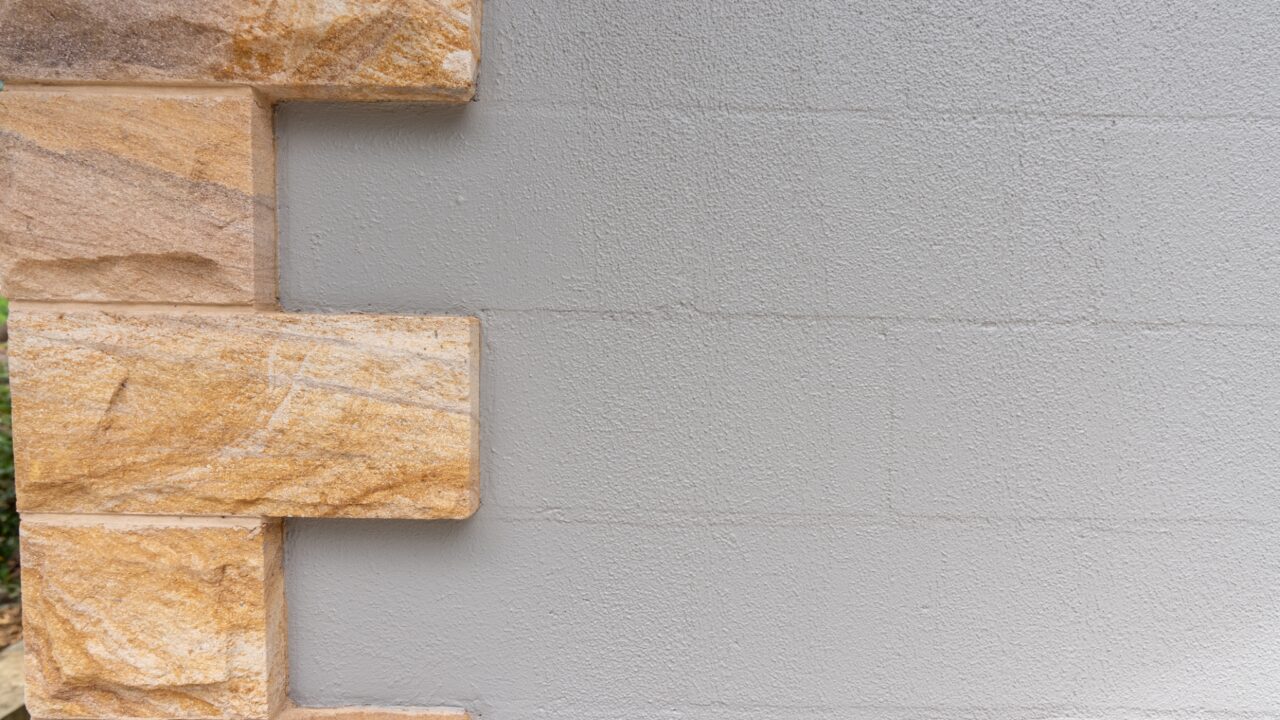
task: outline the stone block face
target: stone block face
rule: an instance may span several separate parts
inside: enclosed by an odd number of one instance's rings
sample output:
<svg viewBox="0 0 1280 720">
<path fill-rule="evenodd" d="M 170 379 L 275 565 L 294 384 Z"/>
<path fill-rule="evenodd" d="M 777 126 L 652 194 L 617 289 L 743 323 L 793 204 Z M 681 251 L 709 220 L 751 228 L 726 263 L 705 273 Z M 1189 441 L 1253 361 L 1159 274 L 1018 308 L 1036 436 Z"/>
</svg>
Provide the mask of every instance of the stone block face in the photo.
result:
<svg viewBox="0 0 1280 720">
<path fill-rule="evenodd" d="M 169 0 L 16 0 L 0 5 L 0 75 L 9 81 L 95 81 L 119 83 L 246 83 L 282 98 L 469 100 L 473 96 L 479 52 L 480 0 L 335 0 L 319 3 L 302 0 Z"/>
<path fill-rule="evenodd" d="M 472 318 L 258 313 L 132 312 L 28 310 L 20 307 L 12 314 L 10 351 L 20 511 L 29 512 L 116 513 L 304 517 L 461 518 L 477 508 L 477 452 L 476 391 L 478 322 Z"/>
<path fill-rule="evenodd" d="M 0 94 L 0 293 L 11 298 L 90 301 L 126 301 L 272 305 L 275 299 L 274 153 L 269 108 L 247 88 L 231 88 L 219 93 L 197 90 L 69 90 L 55 89 L 11 89 Z"/>
<path fill-rule="evenodd" d="M 24 629 L 27 657 L 26 680 L 27 705 L 34 718 L 161 718 L 184 719 L 223 718 L 266 719 L 285 704 L 283 599 L 281 569 L 281 524 L 279 520 L 146 518 L 114 516 L 39 516 L 24 516 L 22 527 Z"/>
</svg>

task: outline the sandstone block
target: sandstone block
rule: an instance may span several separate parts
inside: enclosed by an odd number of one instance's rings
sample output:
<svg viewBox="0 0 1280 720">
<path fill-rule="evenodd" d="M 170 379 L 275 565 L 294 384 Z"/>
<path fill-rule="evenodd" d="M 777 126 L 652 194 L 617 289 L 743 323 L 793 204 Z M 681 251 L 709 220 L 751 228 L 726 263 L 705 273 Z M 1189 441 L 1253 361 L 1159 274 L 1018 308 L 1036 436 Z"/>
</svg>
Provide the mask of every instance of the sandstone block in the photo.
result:
<svg viewBox="0 0 1280 720">
<path fill-rule="evenodd" d="M 0 4 L 0 76 L 7 81 L 97 81 L 119 83 L 238 83 L 252 85 L 279 98 L 311 97 L 341 99 L 434 99 L 464 102 L 473 95 L 479 54 L 480 0 L 276 0 L 146 0 L 13 0 Z"/>
<path fill-rule="evenodd" d="M 117 91 L 7 90 L 0 94 L 0 294 L 16 299 L 128 301 L 272 305 L 275 297 L 274 154 L 269 110 L 245 88 L 229 88 L 226 92 L 186 91 Z"/>
<path fill-rule="evenodd" d="M 266 720 L 286 704 L 283 591 L 280 569 L 282 528 L 279 520 L 146 518 L 122 516 L 26 516 L 21 529 L 27 705 L 32 716 L 53 720 L 67 718 L 161 718 L 184 719 L 227 718 Z"/>
<path fill-rule="evenodd" d="M 118 312 L 31 310 L 19 305 L 10 317 L 10 354 L 19 504 L 23 512 L 119 513 L 296 517 L 463 518 L 477 509 L 477 378 L 478 322 L 473 318 L 261 313 Z"/>
</svg>

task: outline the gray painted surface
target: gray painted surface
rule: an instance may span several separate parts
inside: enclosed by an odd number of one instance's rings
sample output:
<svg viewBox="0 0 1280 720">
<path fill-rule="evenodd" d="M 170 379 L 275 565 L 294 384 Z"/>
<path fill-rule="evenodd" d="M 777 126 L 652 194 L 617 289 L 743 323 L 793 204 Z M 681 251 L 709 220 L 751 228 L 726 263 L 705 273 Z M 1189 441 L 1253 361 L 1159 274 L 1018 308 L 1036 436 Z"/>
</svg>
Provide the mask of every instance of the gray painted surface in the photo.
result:
<svg viewBox="0 0 1280 720">
<path fill-rule="evenodd" d="M 870 2 L 763 0 L 710 3 L 488 0 L 481 102 L 463 109 L 294 105 L 280 113 L 282 293 L 290 310 L 476 313 L 483 319 L 483 509 L 467 523 L 291 522 L 287 564 L 294 696 L 303 703 L 465 704 L 488 720 L 645 718 L 738 719 L 1280 717 L 1280 213 L 1280 8 L 1270 2 Z"/>
</svg>

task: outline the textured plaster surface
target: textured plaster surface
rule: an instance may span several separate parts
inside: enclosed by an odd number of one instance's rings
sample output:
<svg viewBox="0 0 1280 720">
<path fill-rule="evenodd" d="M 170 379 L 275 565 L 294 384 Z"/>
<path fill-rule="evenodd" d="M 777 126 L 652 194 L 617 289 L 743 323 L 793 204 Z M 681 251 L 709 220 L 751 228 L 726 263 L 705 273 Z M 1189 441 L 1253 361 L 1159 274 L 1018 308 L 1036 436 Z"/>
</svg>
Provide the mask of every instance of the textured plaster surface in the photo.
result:
<svg viewBox="0 0 1280 720">
<path fill-rule="evenodd" d="M 294 695 L 312 704 L 459 704 L 488 720 L 560 719 L 817 720 L 1249 719 L 1280 718 L 1280 513 L 1276 489 L 1280 277 L 1275 199 L 1280 193 L 1280 12 L 1272 3 L 1124 2 L 583 2 L 494 0 L 487 7 L 483 101 L 464 111 L 286 106 L 280 123 L 283 298 L 291 310 L 471 311 L 484 321 L 484 509 L 466 523 L 290 522 L 287 544 Z"/>
<path fill-rule="evenodd" d="M 470 720 L 471 716 L 466 710 L 458 708 L 430 707 L 364 707 L 290 708 L 279 715 L 279 720 Z"/>
</svg>

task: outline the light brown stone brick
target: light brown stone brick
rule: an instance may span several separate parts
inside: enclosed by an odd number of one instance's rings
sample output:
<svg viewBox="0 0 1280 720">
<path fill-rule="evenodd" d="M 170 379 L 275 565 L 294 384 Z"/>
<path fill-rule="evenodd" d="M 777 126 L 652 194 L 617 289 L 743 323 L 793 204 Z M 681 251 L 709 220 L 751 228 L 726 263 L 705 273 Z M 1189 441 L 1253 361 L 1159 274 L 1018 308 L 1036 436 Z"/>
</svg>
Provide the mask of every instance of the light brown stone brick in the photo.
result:
<svg viewBox="0 0 1280 720">
<path fill-rule="evenodd" d="M 478 322 L 472 318 L 260 313 L 123 312 L 31 310 L 19 304 L 10 318 L 10 352 L 19 505 L 22 512 L 56 512 L 395 518 L 463 518 L 478 505 L 476 394 Z"/>
<path fill-rule="evenodd" d="M 8 90 L 0 94 L 0 294 L 12 298 L 55 300 L 128 301 L 274 305 L 275 292 L 274 162 L 270 112 L 248 89 L 228 88 L 226 92 L 80 89 Z"/>
<path fill-rule="evenodd" d="M 23 517 L 21 536 L 27 705 L 32 716 L 44 719 L 87 718 L 110 720 L 121 718 L 238 718 L 266 720 L 286 704 L 283 593 L 281 571 L 281 528 L 279 520 L 147 518 L 124 516 L 35 516 Z"/>
<path fill-rule="evenodd" d="M 306 0 L 168 0 L 164 2 L 129 0 L 13 0 L 0 4 L 0 76 L 7 81 L 101 81 L 117 83 L 244 83 L 281 97 L 318 97 L 338 99 L 433 99 L 465 102 L 473 96 L 479 52 L 480 0 L 331 0 L 322 3 Z"/>
</svg>

